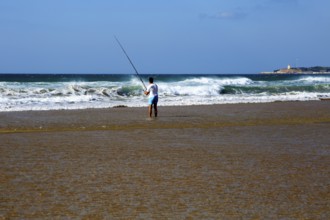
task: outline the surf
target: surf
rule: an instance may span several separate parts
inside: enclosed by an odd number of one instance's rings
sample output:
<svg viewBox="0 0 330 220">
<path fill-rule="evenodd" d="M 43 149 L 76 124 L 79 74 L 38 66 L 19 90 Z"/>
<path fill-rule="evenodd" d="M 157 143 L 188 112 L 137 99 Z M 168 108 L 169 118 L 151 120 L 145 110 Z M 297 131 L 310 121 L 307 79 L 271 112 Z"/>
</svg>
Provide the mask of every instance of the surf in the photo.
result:
<svg viewBox="0 0 330 220">
<path fill-rule="evenodd" d="M 54 74 L 9 74 L 10 76 L 0 74 L 0 111 L 52 110 L 67 109 L 106 108 L 118 106 L 138 107 L 146 106 L 147 98 L 144 94 L 140 79 L 130 74 Z M 317 100 L 330 97 L 330 75 L 283 75 L 267 76 L 259 74 L 243 75 L 228 75 L 216 74 L 212 75 L 202 74 L 145 74 L 140 77 L 145 80 L 152 75 L 159 87 L 160 106 L 225 104 L 232 103 L 260 103 L 282 101 L 302 101 Z"/>
</svg>

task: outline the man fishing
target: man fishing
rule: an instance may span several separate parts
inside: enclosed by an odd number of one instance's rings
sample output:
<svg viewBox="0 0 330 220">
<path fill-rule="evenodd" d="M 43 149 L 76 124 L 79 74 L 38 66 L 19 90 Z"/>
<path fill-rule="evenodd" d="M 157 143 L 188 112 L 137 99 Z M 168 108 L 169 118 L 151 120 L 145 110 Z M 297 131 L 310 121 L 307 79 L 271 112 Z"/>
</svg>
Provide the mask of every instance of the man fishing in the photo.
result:
<svg viewBox="0 0 330 220">
<path fill-rule="evenodd" d="M 155 117 L 157 117 L 158 111 L 157 107 L 158 99 L 158 85 L 153 83 L 153 79 L 151 76 L 149 79 L 149 83 L 148 87 L 146 87 L 143 81 L 133 63 L 126 52 L 119 40 L 114 36 L 117 42 L 126 56 L 134 70 L 135 70 L 136 75 L 140 80 L 146 90 L 144 91 L 145 95 L 148 95 L 149 97 L 148 103 L 149 105 L 149 116 L 152 117 L 152 108 L 154 108 L 155 113 Z"/>
<path fill-rule="evenodd" d="M 144 94 L 149 96 L 148 103 L 149 107 L 148 105 L 149 113 L 149 117 L 152 117 L 152 110 L 154 107 L 154 113 L 155 117 L 157 117 L 158 111 L 157 107 L 158 101 L 158 85 L 152 82 L 154 81 L 153 77 L 149 77 L 149 84 L 144 92 Z"/>
</svg>

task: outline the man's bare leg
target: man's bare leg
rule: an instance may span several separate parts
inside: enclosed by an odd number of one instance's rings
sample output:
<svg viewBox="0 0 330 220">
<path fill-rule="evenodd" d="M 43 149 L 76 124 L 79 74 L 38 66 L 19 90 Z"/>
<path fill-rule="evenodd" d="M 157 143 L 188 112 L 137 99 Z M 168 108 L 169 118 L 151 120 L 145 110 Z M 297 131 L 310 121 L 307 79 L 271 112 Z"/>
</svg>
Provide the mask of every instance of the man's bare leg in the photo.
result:
<svg viewBox="0 0 330 220">
<path fill-rule="evenodd" d="M 149 117 L 152 117 L 152 105 L 149 105 Z"/>
<path fill-rule="evenodd" d="M 156 118 L 158 114 L 157 104 L 154 104 L 155 116 Z"/>
</svg>

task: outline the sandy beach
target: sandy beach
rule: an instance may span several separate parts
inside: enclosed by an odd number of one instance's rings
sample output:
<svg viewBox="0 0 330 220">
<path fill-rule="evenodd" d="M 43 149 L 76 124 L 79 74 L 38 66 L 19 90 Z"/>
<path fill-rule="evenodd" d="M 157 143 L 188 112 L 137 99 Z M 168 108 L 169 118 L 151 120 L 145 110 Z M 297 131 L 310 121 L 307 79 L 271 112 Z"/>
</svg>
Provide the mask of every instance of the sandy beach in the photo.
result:
<svg viewBox="0 0 330 220">
<path fill-rule="evenodd" d="M 47 111 L 0 112 L 0 219 L 260 219 L 330 219 L 330 101 L 310 101 L 308 102 L 281 102 L 261 104 L 244 104 L 174 107 L 159 107 L 159 118 L 149 119 L 147 115 L 147 108 L 123 108 Z"/>
</svg>

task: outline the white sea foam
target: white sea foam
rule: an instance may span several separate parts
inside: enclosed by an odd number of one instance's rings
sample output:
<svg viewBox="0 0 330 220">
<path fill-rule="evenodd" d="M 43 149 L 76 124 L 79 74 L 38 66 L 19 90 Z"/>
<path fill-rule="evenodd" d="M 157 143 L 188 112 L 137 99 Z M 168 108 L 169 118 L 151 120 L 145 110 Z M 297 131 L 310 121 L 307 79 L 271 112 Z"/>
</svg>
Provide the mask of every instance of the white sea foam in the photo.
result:
<svg viewBox="0 0 330 220">
<path fill-rule="evenodd" d="M 199 77 L 201 78 L 193 78 L 173 83 L 159 83 L 161 90 L 163 95 L 168 96 L 217 96 L 220 92 L 223 87 L 227 85 L 237 85 L 235 86 L 244 85 L 249 85 L 253 83 L 253 81 L 247 78 L 242 77 L 232 78 L 223 78 L 219 79 L 215 78 Z"/>
<path fill-rule="evenodd" d="M 160 105 L 165 106 L 190 105 L 199 105 L 237 103 L 261 103 L 279 101 L 296 101 L 317 100 L 321 97 L 330 97 L 330 76 L 308 76 L 291 78 L 287 79 L 280 76 L 274 80 L 263 77 L 258 78 L 254 76 L 257 80 L 243 76 L 200 76 L 196 77 L 191 75 L 184 77 L 180 76 L 179 80 L 173 80 L 170 75 L 162 80 L 155 81 L 159 86 Z M 67 109 L 104 108 L 113 107 L 119 105 L 125 105 L 130 107 L 137 106 L 146 106 L 147 98 L 143 93 L 143 87 L 140 80 L 134 76 L 125 81 L 95 81 L 91 82 L 85 81 L 43 82 L 0 82 L 0 111 L 44 110 Z"/>
<path fill-rule="evenodd" d="M 323 84 L 325 83 L 329 84 L 330 82 L 330 77 L 322 76 L 304 76 L 306 77 L 302 77 L 296 81 L 299 81 L 305 83 L 313 84 L 314 83 L 319 83 Z"/>
</svg>

